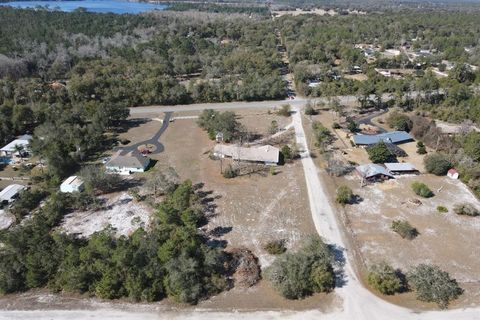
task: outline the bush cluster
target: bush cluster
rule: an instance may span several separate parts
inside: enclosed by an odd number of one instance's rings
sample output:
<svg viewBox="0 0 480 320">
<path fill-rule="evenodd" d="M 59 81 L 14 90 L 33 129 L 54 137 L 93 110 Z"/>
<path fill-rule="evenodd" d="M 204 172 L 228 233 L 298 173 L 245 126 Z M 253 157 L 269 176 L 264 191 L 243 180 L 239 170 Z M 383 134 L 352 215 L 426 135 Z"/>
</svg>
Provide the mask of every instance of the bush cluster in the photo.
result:
<svg viewBox="0 0 480 320">
<path fill-rule="evenodd" d="M 412 227 L 408 221 L 402 220 L 394 220 L 391 225 L 391 229 L 395 232 L 399 234 L 402 238 L 405 238 L 411 240 L 415 238 L 418 234 L 418 232 L 416 228 Z"/>
<path fill-rule="evenodd" d="M 316 292 L 329 292 L 333 290 L 335 285 L 335 277 L 333 267 L 334 257 L 329 246 L 317 237 L 312 237 L 307 240 L 299 251 L 294 253 L 286 253 L 278 257 L 270 267 L 265 272 L 266 277 L 272 284 L 275 289 L 283 296 L 288 299 L 298 299 L 303 298 Z"/>
<path fill-rule="evenodd" d="M 383 262 L 372 266 L 369 271 L 368 276 L 368 281 L 369 285 L 375 289 L 383 294 L 388 295 L 392 295 L 400 292 L 404 290 L 404 286 L 402 280 L 398 271 L 397 271 L 387 264 Z"/>
<path fill-rule="evenodd" d="M 436 266 L 424 264 L 420 264 L 407 274 L 407 279 L 410 287 L 416 291 L 417 299 L 428 302 L 434 302 L 438 304 L 440 308 L 446 308 L 451 300 L 457 299 L 461 295 L 463 291 L 459 286 L 456 280 L 451 278 L 449 274 Z"/>
<path fill-rule="evenodd" d="M 433 192 L 432 192 L 426 184 L 419 182 L 413 182 L 411 186 L 413 191 L 418 195 L 425 198 L 429 198 L 434 196 Z"/>
<path fill-rule="evenodd" d="M 454 206 L 453 210 L 456 214 L 461 215 L 472 216 L 470 217 L 478 216 L 480 215 L 480 211 L 472 205 L 468 203 L 463 203 L 465 204 L 458 204 Z"/>
<path fill-rule="evenodd" d="M 399 113 L 400 112 L 394 112 L 388 117 L 387 121 L 388 125 L 392 128 L 396 130 L 409 132 L 412 128 L 413 124 L 411 120 L 407 115 Z"/>
<path fill-rule="evenodd" d="M 453 167 L 450 161 L 446 155 L 439 153 L 435 153 L 433 154 L 427 155 L 424 159 L 425 169 L 426 167 L 427 172 L 432 173 L 439 176 L 444 175 L 446 175 L 449 169 Z"/>
<path fill-rule="evenodd" d="M 353 201 L 354 196 L 352 191 L 349 187 L 345 186 L 341 186 L 337 189 L 336 198 L 337 203 L 344 205 L 349 204 Z"/>
<path fill-rule="evenodd" d="M 274 240 L 267 242 L 264 246 L 264 248 L 269 254 L 276 255 L 284 253 L 287 250 L 285 246 L 285 241 L 283 240 Z"/>
<path fill-rule="evenodd" d="M 447 308 L 451 301 L 457 299 L 463 293 L 463 289 L 459 286 L 456 280 L 451 278 L 447 272 L 441 270 L 438 266 L 426 264 L 420 264 L 408 272 L 406 276 L 399 270 L 395 269 L 383 262 L 372 266 L 369 271 L 367 281 L 374 289 L 386 295 L 390 295 L 412 289 L 416 292 L 417 300 L 436 303 L 442 309 Z"/>
</svg>

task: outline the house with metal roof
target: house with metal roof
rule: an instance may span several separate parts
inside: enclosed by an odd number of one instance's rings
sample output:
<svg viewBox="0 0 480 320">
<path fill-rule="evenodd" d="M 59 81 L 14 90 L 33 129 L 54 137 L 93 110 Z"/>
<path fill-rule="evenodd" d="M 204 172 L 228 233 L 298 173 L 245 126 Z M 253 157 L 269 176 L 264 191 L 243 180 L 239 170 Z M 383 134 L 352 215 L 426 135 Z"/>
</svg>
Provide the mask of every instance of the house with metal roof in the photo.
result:
<svg viewBox="0 0 480 320">
<path fill-rule="evenodd" d="M 30 141 L 33 137 L 30 135 L 23 135 L 12 141 L 0 149 L 0 162 L 4 162 L 8 163 L 15 157 L 24 157 L 28 156 L 28 148 Z M 22 148 L 22 151 L 18 151 L 18 147 Z"/>
<path fill-rule="evenodd" d="M 80 177 L 76 176 L 71 176 L 65 180 L 60 186 L 60 191 L 63 193 L 67 193 L 80 192 L 84 190 L 84 182 Z"/>
<path fill-rule="evenodd" d="M 384 163 L 384 164 L 386 168 L 390 173 L 394 175 L 403 174 L 416 174 L 420 172 L 410 163 Z"/>
<path fill-rule="evenodd" d="M 371 163 L 372 164 L 368 164 L 357 166 L 356 169 L 357 174 L 363 179 L 361 180 L 372 181 L 376 181 L 387 180 L 394 177 L 386 168 L 380 165 Z"/>
<path fill-rule="evenodd" d="M 22 191 L 27 189 L 27 187 L 23 185 L 15 184 L 13 184 L 8 186 L 1 191 L 0 192 L 0 203 L 4 204 L 8 204 L 13 203 L 18 196 Z"/>
<path fill-rule="evenodd" d="M 408 133 L 404 131 L 392 131 L 394 132 L 389 132 L 373 135 L 357 134 L 352 136 L 352 139 L 355 145 L 372 145 L 382 141 L 389 143 L 397 144 L 407 142 L 413 141 L 412 136 Z"/>
<path fill-rule="evenodd" d="M 214 156 L 223 158 L 227 157 L 235 160 L 242 161 L 255 162 L 262 163 L 270 165 L 276 165 L 280 160 L 280 151 L 278 148 L 268 145 L 257 147 L 250 147 L 248 148 L 235 145 L 229 145 L 217 144 L 214 148 L 213 152 Z"/>
<path fill-rule="evenodd" d="M 131 151 L 123 155 L 123 150 L 118 150 L 110 159 L 105 165 L 107 171 L 124 175 L 127 175 L 136 172 L 145 172 L 147 168 L 150 163 L 150 158 L 142 154 L 136 150 Z"/>
</svg>

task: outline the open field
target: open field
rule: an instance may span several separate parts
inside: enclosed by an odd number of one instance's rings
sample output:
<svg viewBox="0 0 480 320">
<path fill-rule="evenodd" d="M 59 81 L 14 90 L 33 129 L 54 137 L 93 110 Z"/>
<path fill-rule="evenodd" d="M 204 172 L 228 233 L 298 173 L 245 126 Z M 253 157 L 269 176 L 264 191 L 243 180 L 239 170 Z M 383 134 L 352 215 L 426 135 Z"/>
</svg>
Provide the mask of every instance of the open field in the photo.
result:
<svg viewBox="0 0 480 320">
<path fill-rule="evenodd" d="M 430 263 L 438 265 L 455 277 L 466 290 L 465 294 L 460 298 L 459 307 L 477 303 L 480 296 L 480 284 L 478 280 L 478 267 L 480 263 L 480 257 L 477 253 L 477 244 L 480 240 L 480 219 L 456 215 L 452 210 L 453 206 L 458 203 L 471 203 L 480 209 L 480 203 L 464 184 L 457 180 L 430 175 L 410 176 L 400 176 L 393 180 L 361 187 L 359 178 L 350 175 L 344 178 L 339 178 L 338 183 L 345 184 L 352 188 L 353 192 L 363 199 L 359 204 L 348 206 L 346 210 L 353 236 L 367 265 L 384 260 L 390 263 L 395 267 L 407 272 L 412 266 L 422 263 Z M 408 220 L 420 233 L 418 237 L 410 241 L 402 238 L 390 229 L 391 222 L 396 219 Z M 413 181 L 420 181 L 426 183 L 436 195 L 429 199 L 420 198 L 413 193 L 410 186 Z M 439 213 L 436 208 L 441 205 L 448 208 L 449 213 Z M 410 202 L 411 199 L 419 199 L 422 204 L 416 205 Z"/>
</svg>

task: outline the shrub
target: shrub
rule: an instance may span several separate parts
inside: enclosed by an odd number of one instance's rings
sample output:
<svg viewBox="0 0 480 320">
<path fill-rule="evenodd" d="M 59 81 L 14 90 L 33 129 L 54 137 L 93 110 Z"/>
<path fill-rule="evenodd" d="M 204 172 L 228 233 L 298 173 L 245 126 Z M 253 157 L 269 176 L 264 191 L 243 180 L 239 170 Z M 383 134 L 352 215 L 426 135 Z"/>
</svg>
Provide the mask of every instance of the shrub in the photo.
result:
<svg viewBox="0 0 480 320">
<path fill-rule="evenodd" d="M 278 123 L 276 120 L 272 120 L 271 123 L 269 130 L 269 133 L 273 135 L 273 134 L 277 133 L 279 128 Z"/>
<path fill-rule="evenodd" d="M 426 184 L 419 182 L 413 182 L 411 186 L 413 191 L 418 195 L 425 198 L 429 198 L 434 196 L 433 192 L 432 192 Z"/>
<path fill-rule="evenodd" d="M 480 215 L 480 211 L 477 209 L 472 205 L 468 203 L 463 203 L 465 204 L 458 204 L 454 206 L 453 210 L 456 214 L 461 215 L 474 216 L 478 216 Z"/>
<path fill-rule="evenodd" d="M 439 153 L 435 153 L 429 155 L 425 157 L 424 162 L 426 170 L 430 173 L 432 173 L 439 176 L 444 175 L 446 175 L 448 171 L 452 166 L 451 162 L 449 160 L 444 154 Z"/>
<path fill-rule="evenodd" d="M 291 160 L 293 157 L 291 148 L 287 145 L 284 145 L 281 150 L 281 152 L 284 158 L 284 160 Z"/>
<path fill-rule="evenodd" d="M 316 292 L 328 292 L 332 291 L 335 285 L 335 277 L 332 264 L 334 260 L 330 247 L 317 237 L 313 237 L 307 240 L 298 252 L 292 253 L 286 253 L 278 257 L 265 272 L 266 277 L 272 284 L 275 289 L 284 297 L 290 299 L 298 299 L 303 298 Z"/>
<path fill-rule="evenodd" d="M 353 195 L 354 196 L 352 191 L 349 187 L 345 186 L 340 186 L 337 190 L 336 197 L 336 201 L 341 204 L 344 205 L 351 203 L 353 199 Z"/>
<path fill-rule="evenodd" d="M 324 125 L 319 122 L 312 122 L 312 127 L 314 131 L 314 135 L 316 140 L 316 146 L 321 147 L 319 148 L 325 149 L 327 145 L 331 144 L 332 140 L 333 142 L 333 137 L 329 129 L 327 129 Z"/>
<path fill-rule="evenodd" d="M 353 133 L 357 132 L 359 128 L 358 124 L 354 121 L 353 120 L 349 120 L 347 125 L 347 129 L 351 132 Z"/>
<path fill-rule="evenodd" d="M 341 127 L 339 123 L 335 122 L 332 124 L 332 128 L 335 129 L 340 129 Z"/>
<path fill-rule="evenodd" d="M 276 255 L 284 253 L 286 251 L 285 242 L 284 240 L 274 240 L 267 242 L 264 246 L 264 248 L 269 254 Z"/>
<path fill-rule="evenodd" d="M 374 145 L 368 148 L 367 151 L 370 160 L 374 163 L 376 163 L 395 162 L 396 158 L 390 151 L 387 146 L 382 140 Z"/>
<path fill-rule="evenodd" d="M 269 171 L 270 175 L 274 176 L 275 175 L 277 174 L 275 167 L 273 167 L 273 166 L 269 168 Z"/>
<path fill-rule="evenodd" d="M 305 109 L 305 115 L 316 115 L 318 114 L 317 110 L 314 109 L 311 104 L 308 104 Z"/>
<path fill-rule="evenodd" d="M 419 141 L 418 143 L 417 141 L 417 153 L 421 155 L 425 154 L 427 153 L 426 148 L 423 142 Z"/>
<path fill-rule="evenodd" d="M 233 178 L 237 176 L 237 171 L 230 165 L 228 165 L 223 172 L 223 176 L 228 179 L 229 179 Z"/>
<path fill-rule="evenodd" d="M 448 211 L 448 209 L 444 206 L 437 206 L 437 211 L 441 213 L 447 213 Z"/>
<path fill-rule="evenodd" d="M 392 223 L 391 228 L 394 232 L 398 233 L 402 238 L 405 238 L 411 240 L 415 238 L 418 234 L 418 233 L 417 229 L 410 225 L 411 224 L 407 221 L 401 220 L 394 220 Z"/>
<path fill-rule="evenodd" d="M 123 145 L 126 145 L 130 143 L 130 140 L 126 139 L 120 139 L 120 143 Z"/>
<path fill-rule="evenodd" d="M 387 121 L 388 125 L 396 130 L 406 131 L 409 132 L 412 128 L 413 124 L 409 117 L 407 115 L 396 112 L 394 112 L 388 117 Z"/>
<path fill-rule="evenodd" d="M 450 278 L 450 276 L 447 272 L 443 271 L 437 266 L 424 264 L 420 264 L 407 274 L 407 279 L 409 284 L 416 292 L 418 301 L 436 302 L 442 309 L 446 308 L 451 300 L 458 298 L 463 292 L 455 279 Z"/>
<path fill-rule="evenodd" d="M 381 293 L 387 295 L 392 295 L 396 293 L 401 292 L 404 288 L 402 281 L 398 272 L 393 269 L 392 267 L 385 263 L 381 263 L 372 266 L 369 271 L 368 276 L 368 284 Z"/>
<path fill-rule="evenodd" d="M 291 108 L 289 104 L 284 104 L 286 105 L 282 105 L 280 109 L 278 110 L 277 114 L 281 116 L 288 117 L 291 115 Z"/>
</svg>

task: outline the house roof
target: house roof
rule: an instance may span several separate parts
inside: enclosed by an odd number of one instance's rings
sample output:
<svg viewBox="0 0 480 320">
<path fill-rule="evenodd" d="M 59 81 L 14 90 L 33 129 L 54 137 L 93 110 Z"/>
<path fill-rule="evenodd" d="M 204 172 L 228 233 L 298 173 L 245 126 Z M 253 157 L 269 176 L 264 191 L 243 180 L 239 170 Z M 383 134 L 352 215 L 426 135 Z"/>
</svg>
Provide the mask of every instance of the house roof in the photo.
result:
<svg viewBox="0 0 480 320">
<path fill-rule="evenodd" d="M 119 168 L 146 168 L 151 160 L 147 157 L 145 157 L 136 150 L 131 151 L 124 155 L 122 154 L 123 150 L 119 150 L 116 154 L 112 156 L 110 160 L 105 164 L 108 169 L 108 167 Z"/>
<path fill-rule="evenodd" d="M 2 148 L 1 147 L 0 151 L 10 152 L 14 152 L 15 150 L 15 145 L 21 145 L 25 147 L 29 145 L 29 143 L 32 138 L 32 136 L 30 135 L 23 135 L 12 141 Z"/>
<path fill-rule="evenodd" d="M 259 147 L 252 147 L 246 148 L 234 145 L 229 145 L 217 144 L 214 148 L 214 153 L 222 154 L 225 156 L 231 157 L 236 160 L 266 162 L 279 163 L 279 154 L 280 152 L 278 148 L 268 145 L 263 146 Z"/>
<path fill-rule="evenodd" d="M 381 141 L 393 143 L 398 143 L 406 141 L 412 140 L 412 136 L 408 133 L 404 131 L 392 131 L 394 132 L 389 132 L 373 135 L 368 135 L 358 134 L 353 136 L 353 140 L 355 144 L 360 145 L 367 145 L 374 144 Z"/>
<path fill-rule="evenodd" d="M 392 171 L 417 171 L 417 169 L 410 163 L 384 163 L 385 166 L 387 170 Z"/>
<path fill-rule="evenodd" d="M 25 186 L 17 184 L 13 184 L 8 186 L 0 192 L 0 201 L 6 201 L 10 202 L 16 195 L 26 188 Z"/>
<path fill-rule="evenodd" d="M 84 183 L 82 179 L 80 177 L 76 176 L 71 176 L 65 180 L 61 185 L 62 186 L 73 185 L 71 186 L 80 187 Z"/>
<path fill-rule="evenodd" d="M 382 166 L 377 164 L 364 164 L 366 165 L 361 165 L 356 167 L 356 169 L 364 178 L 368 178 L 373 177 L 377 175 L 383 175 L 388 176 L 393 178 L 393 175 Z"/>
</svg>

